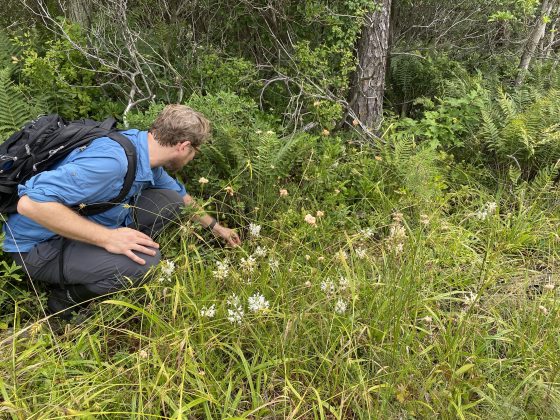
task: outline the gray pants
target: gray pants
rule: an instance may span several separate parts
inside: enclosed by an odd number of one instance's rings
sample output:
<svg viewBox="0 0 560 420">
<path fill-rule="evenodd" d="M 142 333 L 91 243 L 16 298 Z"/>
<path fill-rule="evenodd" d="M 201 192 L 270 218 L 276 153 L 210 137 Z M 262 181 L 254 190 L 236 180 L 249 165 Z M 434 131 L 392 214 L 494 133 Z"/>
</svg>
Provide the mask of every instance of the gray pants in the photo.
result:
<svg viewBox="0 0 560 420">
<path fill-rule="evenodd" d="M 150 268 L 159 263 L 161 256 L 159 249 L 154 256 L 138 254 L 147 264 L 139 265 L 126 256 L 107 252 L 105 249 L 81 242 L 66 239 L 63 257 L 63 265 L 64 283 L 76 301 L 83 301 L 140 284 Z M 178 218 L 183 201 L 177 192 L 169 190 L 147 189 L 142 192 L 133 210 L 134 222 L 127 227 L 136 229 L 155 239 L 168 223 Z M 55 288 L 61 287 L 60 270 L 60 254 L 63 239 L 59 236 L 36 245 L 30 252 L 21 254 L 11 253 L 12 258 L 26 270 L 31 279 L 45 283 Z"/>
</svg>

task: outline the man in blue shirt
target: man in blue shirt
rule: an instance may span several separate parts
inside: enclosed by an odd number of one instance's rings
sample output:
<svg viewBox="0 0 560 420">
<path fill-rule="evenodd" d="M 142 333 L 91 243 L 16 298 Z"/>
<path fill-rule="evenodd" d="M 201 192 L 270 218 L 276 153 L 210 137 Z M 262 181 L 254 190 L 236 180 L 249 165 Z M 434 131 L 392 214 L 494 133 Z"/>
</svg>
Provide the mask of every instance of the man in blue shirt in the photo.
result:
<svg viewBox="0 0 560 420">
<path fill-rule="evenodd" d="M 48 310 L 69 319 L 71 311 L 90 299 L 128 287 L 140 284 L 148 270 L 159 262 L 161 256 L 156 238 L 166 225 L 177 219 L 182 206 L 198 206 L 182 185 L 164 170 L 178 171 L 193 159 L 210 134 L 210 124 L 203 115 L 183 105 L 169 105 L 158 116 L 149 131 L 128 130 L 123 132 L 132 142 L 137 152 L 137 167 L 134 183 L 123 203 L 100 214 L 83 217 L 69 208 L 80 203 L 110 202 L 122 189 L 128 163 L 124 150 L 119 144 L 107 137 L 96 139 L 85 148 L 77 149 L 47 171 L 39 173 L 18 188 L 19 198 L 17 213 L 10 214 L 4 226 L 5 237 L 4 248 L 26 271 L 30 278 L 47 283 L 50 287 Z M 232 246 L 238 246 L 241 242 L 236 232 L 219 224 L 210 216 L 203 212 L 194 218 Z"/>
</svg>

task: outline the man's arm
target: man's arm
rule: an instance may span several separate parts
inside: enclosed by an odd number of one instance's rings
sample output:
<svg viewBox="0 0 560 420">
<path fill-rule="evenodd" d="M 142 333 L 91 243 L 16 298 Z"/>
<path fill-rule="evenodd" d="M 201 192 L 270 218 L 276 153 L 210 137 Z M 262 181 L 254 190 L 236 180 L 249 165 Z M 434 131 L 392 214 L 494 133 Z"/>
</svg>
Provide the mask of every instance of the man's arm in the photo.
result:
<svg viewBox="0 0 560 420">
<path fill-rule="evenodd" d="M 156 248 L 160 246 L 148 236 L 136 230 L 128 228 L 110 229 L 96 223 L 79 215 L 64 205 L 56 202 L 37 202 L 24 195 L 19 200 L 17 209 L 18 213 L 29 218 L 45 227 L 51 231 L 63 237 L 91 244 L 103 248 L 109 252 L 116 254 L 124 254 L 139 264 L 144 265 L 145 261 L 131 251 L 135 251 L 149 255 L 155 255 L 156 251 L 147 247 Z"/>
<path fill-rule="evenodd" d="M 204 227 L 208 227 L 216 220 L 206 213 L 190 194 L 186 194 L 183 198 L 183 201 L 186 207 L 193 207 L 198 214 L 193 214 L 193 219 Z M 220 224 L 216 222 L 212 230 L 214 234 L 224 239 L 228 245 L 235 247 L 240 245 L 241 241 L 237 233 L 233 230 L 220 225 Z"/>
</svg>

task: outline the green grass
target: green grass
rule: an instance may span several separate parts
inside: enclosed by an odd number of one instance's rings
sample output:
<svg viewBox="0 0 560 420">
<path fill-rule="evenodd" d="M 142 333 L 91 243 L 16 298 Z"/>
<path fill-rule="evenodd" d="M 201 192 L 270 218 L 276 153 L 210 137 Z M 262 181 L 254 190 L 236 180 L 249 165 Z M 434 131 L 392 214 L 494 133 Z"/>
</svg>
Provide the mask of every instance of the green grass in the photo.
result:
<svg viewBox="0 0 560 420">
<path fill-rule="evenodd" d="M 165 258 L 176 265 L 170 277 L 164 280 L 159 267 L 152 282 L 93 305 L 93 317 L 84 324 L 57 333 L 50 330 L 46 317 L 41 316 L 36 297 L 15 279 L 6 285 L 13 295 L 10 312 L 1 317 L 15 329 L 0 332 L 0 380 L 0 416 L 17 419 L 42 418 L 195 418 L 390 419 L 435 418 L 451 419 L 560 418 L 558 263 L 560 223 L 557 191 L 520 184 L 515 190 L 486 188 L 476 183 L 451 188 L 396 175 L 404 173 L 406 162 L 388 163 L 360 151 L 351 157 L 342 153 L 334 157 L 340 163 L 331 167 L 332 157 L 312 155 L 301 177 L 277 188 L 287 187 L 291 195 L 279 198 L 277 190 L 257 193 L 259 210 L 232 210 L 232 220 L 242 220 L 245 239 L 241 250 L 224 249 L 206 233 L 187 224 L 181 229 L 172 229 L 162 242 Z M 228 300 L 235 292 L 245 313 L 239 323 L 228 321 Z M 241 259 L 251 256 L 259 246 L 268 249 L 266 257 L 257 257 L 253 272 L 242 269 Z M 268 309 L 252 312 L 247 300 L 258 291 L 269 301 Z M 229 259 L 229 274 L 222 279 L 215 278 L 216 262 Z M 263 226 L 259 237 L 250 237 L 246 229 L 250 222 Z M 304 216 L 324 210 L 315 227 L 305 222 Z M 201 309 L 215 305 L 214 317 L 202 316 Z M 212 199 L 219 204 L 226 193 L 218 190 Z M 270 257 L 279 262 L 276 270 L 270 266 Z M 439 174 L 425 171 L 432 181 Z M 351 179 L 351 168 L 361 174 Z M 247 203 L 252 198 L 234 196 Z"/>
</svg>

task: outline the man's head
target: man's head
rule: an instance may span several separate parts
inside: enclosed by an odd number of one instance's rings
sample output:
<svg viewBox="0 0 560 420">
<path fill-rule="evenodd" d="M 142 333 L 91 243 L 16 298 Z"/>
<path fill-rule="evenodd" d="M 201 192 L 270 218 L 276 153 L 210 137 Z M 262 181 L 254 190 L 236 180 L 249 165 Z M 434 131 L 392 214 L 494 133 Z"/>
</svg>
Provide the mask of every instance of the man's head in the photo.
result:
<svg viewBox="0 0 560 420">
<path fill-rule="evenodd" d="M 171 170 L 179 170 L 194 157 L 204 142 L 210 137 L 211 129 L 209 121 L 200 113 L 186 106 L 178 104 L 166 106 L 158 116 L 150 128 L 149 131 L 157 143 L 167 149 L 173 149 L 173 155 L 169 162 L 164 166 Z"/>
<path fill-rule="evenodd" d="M 160 145 L 165 146 L 172 146 L 185 141 L 189 141 L 193 146 L 198 147 L 204 143 L 210 135 L 211 130 L 209 121 L 200 113 L 184 105 L 177 104 L 173 104 L 165 107 L 161 112 L 153 123 L 149 130 Z"/>
</svg>

